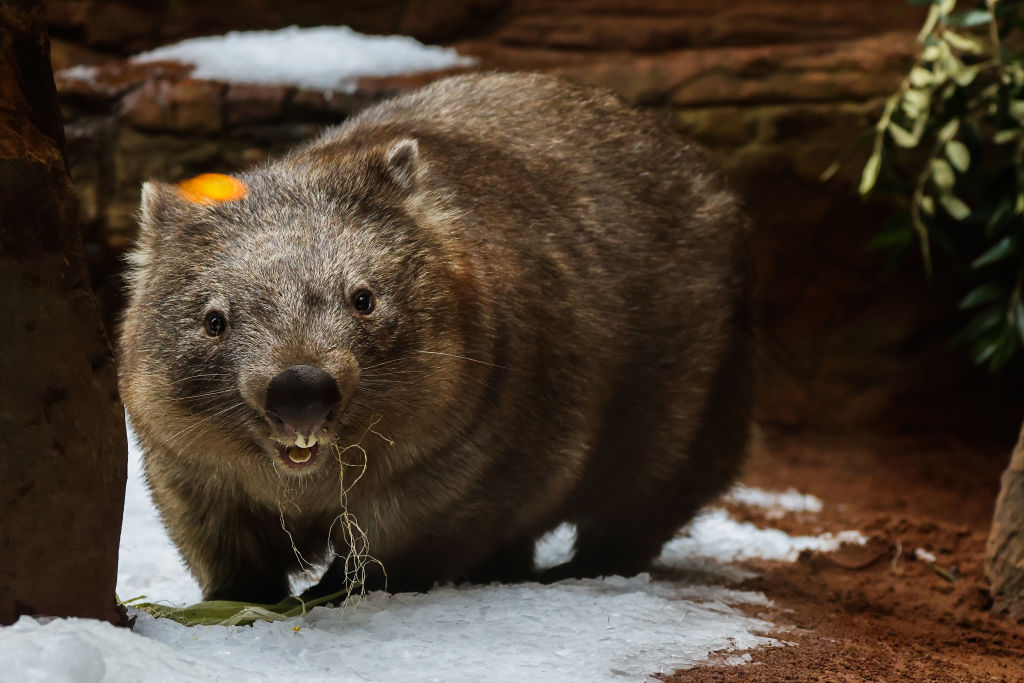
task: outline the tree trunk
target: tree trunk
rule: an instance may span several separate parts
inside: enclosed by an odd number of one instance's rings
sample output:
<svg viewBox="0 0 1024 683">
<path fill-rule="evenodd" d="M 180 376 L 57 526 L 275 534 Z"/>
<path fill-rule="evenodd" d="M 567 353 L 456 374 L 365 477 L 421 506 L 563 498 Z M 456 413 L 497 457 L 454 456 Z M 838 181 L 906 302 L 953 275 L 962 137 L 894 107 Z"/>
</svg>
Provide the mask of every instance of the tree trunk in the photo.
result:
<svg viewBox="0 0 1024 683">
<path fill-rule="evenodd" d="M 42 3 L 38 0 L 0 0 L 0 403 L 0 624 L 10 624 L 22 614 L 93 617 L 120 623 L 124 613 L 116 604 L 114 593 L 126 471 L 126 444 L 123 411 L 118 395 L 114 359 L 89 285 L 76 214 L 76 204 L 62 152 L 64 140 L 44 27 Z"/>
<path fill-rule="evenodd" d="M 1010 463 L 1003 475 L 986 553 L 986 573 L 990 583 L 994 611 L 1018 621 L 1024 621 L 1024 425 L 1012 455 Z"/>
</svg>

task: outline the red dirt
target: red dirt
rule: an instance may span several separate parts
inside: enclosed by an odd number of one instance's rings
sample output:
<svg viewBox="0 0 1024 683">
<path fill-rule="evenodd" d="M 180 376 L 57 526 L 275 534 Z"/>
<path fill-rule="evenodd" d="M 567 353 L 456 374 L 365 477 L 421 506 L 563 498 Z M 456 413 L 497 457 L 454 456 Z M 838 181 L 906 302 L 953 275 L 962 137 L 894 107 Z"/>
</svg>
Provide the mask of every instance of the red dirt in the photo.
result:
<svg viewBox="0 0 1024 683">
<path fill-rule="evenodd" d="M 945 440 L 902 437 L 792 436 L 767 438 L 750 463 L 743 483 L 771 490 L 792 488 L 821 497 L 825 507 L 820 515 L 789 515 L 781 519 L 765 519 L 763 511 L 733 505 L 732 512 L 759 525 L 781 528 L 793 534 L 858 529 L 872 539 L 865 548 L 845 548 L 830 554 L 805 552 L 797 563 L 750 562 L 759 575 L 741 587 L 763 592 L 775 605 L 753 612 L 781 626 L 775 637 L 795 645 L 753 651 L 753 663 L 742 666 L 702 666 L 664 678 L 673 683 L 696 681 L 1024 681 L 1024 627 L 992 616 L 983 571 L 984 548 L 1000 473 L 1009 460 L 1010 444 L 986 447 Z M 935 568 L 914 557 L 920 547 L 936 556 Z M 953 583 L 940 575 L 940 571 L 959 577 Z"/>
</svg>

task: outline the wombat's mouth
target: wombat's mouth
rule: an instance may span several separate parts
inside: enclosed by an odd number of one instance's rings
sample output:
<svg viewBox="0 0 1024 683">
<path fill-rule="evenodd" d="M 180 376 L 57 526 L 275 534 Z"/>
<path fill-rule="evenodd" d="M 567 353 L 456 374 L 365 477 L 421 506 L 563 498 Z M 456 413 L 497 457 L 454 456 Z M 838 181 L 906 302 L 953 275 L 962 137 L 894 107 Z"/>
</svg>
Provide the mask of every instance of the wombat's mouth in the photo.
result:
<svg viewBox="0 0 1024 683">
<path fill-rule="evenodd" d="M 286 445 L 278 443 L 274 445 L 278 454 L 278 461 L 283 465 L 286 470 L 300 471 L 309 469 L 315 466 L 319 462 L 320 443 L 314 443 L 306 447 L 301 447 L 296 444 Z"/>
</svg>

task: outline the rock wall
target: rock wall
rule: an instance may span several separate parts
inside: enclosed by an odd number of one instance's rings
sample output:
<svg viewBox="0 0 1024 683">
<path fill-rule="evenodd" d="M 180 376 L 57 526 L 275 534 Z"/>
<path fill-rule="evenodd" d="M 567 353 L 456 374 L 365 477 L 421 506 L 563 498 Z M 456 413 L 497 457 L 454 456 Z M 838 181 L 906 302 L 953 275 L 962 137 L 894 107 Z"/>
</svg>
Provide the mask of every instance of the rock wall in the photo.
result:
<svg viewBox="0 0 1024 683">
<path fill-rule="evenodd" d="M 51 26 L 63 38 L 61 63 L 90 62 L 184 37 L 228 29 L 345 23 L 365 32 L 403 32 L 427 41 L 445 41 L 481 59 L 481 68 L 545 70 L 610 87 L 635 105 L 652 109 L 709 149 L 733 179 L 756 222 L 753 244 L 762 284 L 764 346 L 761 419 L 780 428 L 827 427 L 886 423 L 890 427 L 944 428 L 960 423 L 968 431 L 1016 433 L 1020 402 L 979 398 L 1003 391 L 944 348 L 955 292 L 941 284 L 928 288 L 915 263 L 901 270 L 882 270 L 880 257 L 862 248 L 892 211 L 885 203 L 862 204 L 854 191 L 863 154 L 854 154 L 830 183 L 820 182 L 821 173 L 836 160 L 848 156 L 858 136 L 872 125 L 884 97 L 897 86 L 913 54 L 923 10 L 898 0 L 715 2 L 711 0 L 613 2 L 609 0 L 486 0 L 349 2 L 242 0 L 235 2 L 165 1 L 139 6 L 107 0 L 50 0 Z M 67 116 L 73 175 L 82 196 L 90 259 L 112 318 L 118 308 L 115 258 L 132 239 L 139 181 L 149 176 L 175 180 L 203 171 L 227 171 L 275 154 L 372 101 L 428 81 L 437 75 L 365 81 L 353 96 L 275 87 L 236 86 L 192 80 L 179 65 L 143 69 L 116 62 L 102 69 L 94 85 L 60 80 Z"/>
</svg>

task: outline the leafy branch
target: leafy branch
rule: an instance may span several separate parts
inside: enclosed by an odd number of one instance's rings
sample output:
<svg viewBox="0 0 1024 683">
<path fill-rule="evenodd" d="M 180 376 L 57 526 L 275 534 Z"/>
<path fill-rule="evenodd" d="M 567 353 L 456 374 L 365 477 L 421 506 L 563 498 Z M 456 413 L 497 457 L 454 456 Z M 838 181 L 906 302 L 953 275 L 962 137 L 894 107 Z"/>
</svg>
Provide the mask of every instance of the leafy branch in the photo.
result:
<svg viewBox="0 0 1024 683">
<path fill-rule="evenodd" d="M 906 247 L 916 236 L 926 276 L 933 277 L 933 246 L 946 251 L 968 290 L 958 307 L 973 314 L 953 341 L 967 346 L 974 361 L 997 372 L 1024 347 L 1024 120 L 1024 53 L 1020 49 L 1024 17 L 1024 0 L 975 0 L 968 9 L 958 9 L 956 0 L 911 0 L 912 4 L 929 4 L 929 12 L 918 38 L 922 48 L 896 92 L 888 98 L 874 131 L 872 152 L 863 169 L 859 189 L 863 196 L 881 188 L 909 197 L 908 219 L 887 228 L 872 241 L 874 247 Z"/>
</svg>

